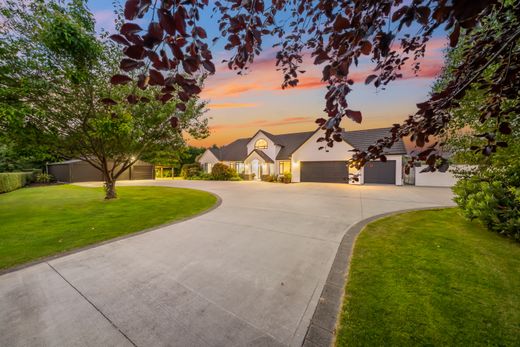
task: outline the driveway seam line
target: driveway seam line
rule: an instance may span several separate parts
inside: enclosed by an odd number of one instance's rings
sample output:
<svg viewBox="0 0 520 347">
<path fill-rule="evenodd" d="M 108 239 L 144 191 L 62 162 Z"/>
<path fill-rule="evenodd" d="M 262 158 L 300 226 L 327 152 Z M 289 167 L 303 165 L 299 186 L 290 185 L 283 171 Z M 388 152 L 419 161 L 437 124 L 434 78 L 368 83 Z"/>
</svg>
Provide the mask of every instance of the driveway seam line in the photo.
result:
<svg viewBox="0 0 520 347">
<path fill-rule="evenodd" d="M 356 241 L 358 236 L 368 224 L 384 218 L 409 212 L 440 209 L 441 208 L 452 208 L 453 206 L 440 205 L 427 207 L 407 209 L 379 214 L 359 221 L 350 226 L 346 231 L 339 246 L 333 263 L 323 287 L 322 292 L 319 299 L 303 340 L 301 346 L 313 346 L 317 343 L 311 339 L 310 333 L 313 328 L 319 328 L 324 332 L 318 337 L 321 346 L 330 346 L 334 343 L 336 330 L 341 309 L 343 306 L 343 299 L 345 295 L 345 288 L 348 281 L 348 276 L 350 269 L 350 265 Z M 342 274 L 343 285 L 340 287 L 334 282 L 329 279 L 334 270 L 339 266 Z M 341 289 L 335 292 L 326 291 L 327 286 L 332 286 Z M 334 317 L 334 323 L 323 317 Z M 347 261 L 346 265 L 342 264 L 345 260 L 345 256 Z M 321 310 L 327 314 L 319 314 Z"/>
<path fill-rule="evenodd" d="M 47 265 L 67 283 L 71 287 L 82 297 L 99 313 L 116 329 L 120 332 L 121 335 L 135 347 L 138 347 L 137 344 L 132 341 L 114 322 L 107 316 L 90 300 L 77 288 L 70 282 L 58 271 L 53 267 L 50 263 L 46 262 Z"/>
<path fill-rule="evenodd" d="M 264 334 L 270 337 L 274 340 L 280 343 L 284 344 L 276 338 L 267 332 L 245 319 L 239 316 L 233 312 L 225 308 L 219 304 L 204 295 L 200 292 L 192 288 L 186 284 L 180 282 L 176 280 L 175 281 L 175 282 L 187 289 L 189 290 L 203 299 L 212 304 L 216 307 L 227 313 L 255 329 L 259 332 Z"/>
<path fill-rule="evenodd" d="M 201 221 L 211 222 L 229 225 L 233 225 L 243 227 L 249 227 L 258 229 L 270 232 L 275 233 L 293 236 L 298 238 L 309 239 L 324 242 L 336 244 L 339 244 L 339 242 L 334 240 L 330 240 L 318 238 L 307 236 L 290 233 L 281 231 L 274 230 L 269 228 L 262 227 L 257 225 L 245 224 L 234 223 L 216 220 L 210 219 L 201 219 Z"/>
</svg>

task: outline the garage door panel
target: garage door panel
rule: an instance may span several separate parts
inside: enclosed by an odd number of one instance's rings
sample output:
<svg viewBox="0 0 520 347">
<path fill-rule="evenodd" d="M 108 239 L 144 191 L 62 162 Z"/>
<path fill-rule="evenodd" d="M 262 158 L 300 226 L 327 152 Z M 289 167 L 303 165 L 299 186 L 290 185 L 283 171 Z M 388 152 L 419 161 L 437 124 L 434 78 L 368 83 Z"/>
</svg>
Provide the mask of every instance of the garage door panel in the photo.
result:
<svg viewBox="0 0 520 347">
<path fill-rule="evenodd" d="M 367 163 L 364 168 L 364 183 L 394 184 L 396 183 L 396 160 L 390 160 L 386 162 L 376 161 Z"/>
<path fill-rule="evenodd" d="M 305 161 L 301 163 L 301 172 L 300 182 L 317 182 L 340 183 L 348 183 L 348 167 L 346 161 Z"/>
</svg>

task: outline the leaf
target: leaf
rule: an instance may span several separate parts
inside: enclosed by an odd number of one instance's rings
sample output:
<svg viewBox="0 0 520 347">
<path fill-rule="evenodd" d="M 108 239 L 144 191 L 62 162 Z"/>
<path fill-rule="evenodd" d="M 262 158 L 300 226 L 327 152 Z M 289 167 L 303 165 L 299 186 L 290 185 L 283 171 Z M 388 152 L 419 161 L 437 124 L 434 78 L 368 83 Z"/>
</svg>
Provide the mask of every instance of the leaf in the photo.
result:
<svg viewBox="0 0 520 347">
<path fill-rule="evenodd" d="M 126 20 L 133 20 L 137 15 L 138 10 L 139 0 L 127 0 L 125 4 L 124 15 Z"/>
<path fill-rule="evenodd" d="M 139 32 L 143 30 L 140 26 L 134 23 L 126 23 L 121 26 L 120 33 L 126 36 L 126 35 L 133 34 L 137 32 Z"/>
<path fill-rule="evenodd" d="M 181 11 L 178 10 L 175 14 L 174 17 L 175 27 L 178 32 L 182 35 L 185 36 L 186 34 L 186 25 L 185 20 L 182 14 L 181 15 Z"/>
<path fill-rule="evenodd" d="M 159 22 L 164 31 L 170 35 L 174 35 L 175 33 L 175 24 L 174 19 L 170 12 L 163 9 L 159 9 L 158 12 Z"/>
<path fill-rule="evenodd" d="M 138 98 L 135 94 L 131 94 L 127 96 L 127 99 L 128 103 L 133 104 L 137 104 L 138 100 Z"/>
<path fill-rule="evenodd" d="M 215 65 L 209 60 L 206 60 L 202 61 L 202 64 L 207 71 L 212 74 L 214 74 L 216 70 L 215 67 Z"/>
<path fill-rule="evenodd" d="M 334 30 L 337 31 L 341 31 L 348 28 L 350 24 L 350 22 L 346 18 L 341 15 L 338 15 L 334 23 Z"/>
<path fill-rule="evenodd" d="M 360 45 L 360 49 L 361 53 L 365 55 L 369 55 L 372 49 L 372 44 L 368 41 L 364 40 L 366 41 L 361 41 Z"/>
<path fill-rule="evenodd" d="M 111 78 L 110 83 L 114 85 L 121 85 L 126 84 L 132 81 L 132 80 L 129 76 L 120 74 L 116 74 Z"/>
<path fill-rule="evenodd" d="M 147 88 L 149 81 L 150 77 L 146 75 L 142 74 L 141 73 L 138 77 L 138 82 L 137 84 L 140 89 L 144 90 Z"/>
<path fill-rule="evenodd" d="M 167 93 L 163 94 L 160 98 L 160 102 L 161 100 L 164 104 L 165 103 L 173 98 L 173 95 L 170 93 Z"/>
<path fill-rule="evenodd" d="M 149 72 L 150 76 L 150 80 L 154 82 L 154 84 L 159 85 L 164 85 L 164 77 L 161 72 L 158 71 L 154 69 L 150 69 Z"/>
<path fill-rule="evenodd" d="M 323 118 L 319 118 L 315 120 L 315 124 L 316 123 L 321 126 L 323 126 L 326 122 L 327 121 Z"/>
<path fill-rule="evenodd" d="M 172 128 L 176 129 L 178 126 L 179 125 L 179 121 L 177 117 L 171 117 L 170 119 L 170 123 L 172 127 Z"/>
<path fill-rule="evenodd" d="M 139 60 L 143 59 L 145 55 L 145 50 L 143 46 L 139 45 L 133 45 L 124 49 L 124 54 L 131 58 Z"/>
<path fill-rule="evenodd" d="M 176 108 L 182 111 L 186 111 L 186 105 L 183 103 L 178 103 L 177 105 L 176 103 Z"/>
<path fill-rule="evenodd" d="M 385 155 L 380 155 L 379 158 L 380 161 L 383 162 L 387 162 L 387 159 Z"/>
<path fill-rule="evenodd" d="M 128 72 L 144 66 L 145 65 L 144 62 L 125 58 L 121 60 L 120 67 L 123 70 Z"/>
<path fill-rule="evenodd" d="M 156 44 L 162 41 L 164 36 L 164 32 L 162 27 L 161 26 L 158 22 L 152 22 L 149 24 L 148 31 L 148 35 L 155 40 Z"/>
<path fill-rule="evenodd" d="M 177 59 L 182 61 L 184 59 L 184 55 L 180 47 L 174 43 L 169 43 L 170 48 L 173 54 Z"/>
<path fill-rule="evenodd" d="M 184 102 L 188 102 L 190 98 L 189 94 L 185 92 L 181 91 L 177 93 L 179 94 L 178 95 L 179 99 L 183 101 Z"/>
<path fill-rule="evenodd" d="M 130 43 L 123 35 L 115 34 L 108 37 L 110 38 L 110 39 L 120 44 L 122 44 L 128 46 L 130 45 Z"/>
<path fill-rule="evenodd" d="M 360 111 L 356 111 L 348 109 L 345 112 L 347 116 L 348 117 L 358 123 L 361 123 L 362 119 L 362 115 Z"/>
<path fill-rule="evenodd" d="M 458 22 L 457 22 L 453 30 L 449 36 L 450 43 L 450 47 L 452 47 L 452 48 L 456 46 L 458 42 L 460 34 L 460 26 Z"/>
<path fill-rule="evenodd" d="M 512 132 L 512 130 L 509 123 L 507 122 L 503 122 L 499 125 L 499 129 L 500 133 L 507 135 L 510 135 Z"/>
<path fill-rule="evenodd" d="M 106 105 L 109 106 L 115 105 L 117 104 L 113 99 L 109 98 L 103 98 L 102 100 L 101 98 L 101 102 Z"/>
<path fill-rule="evenodd" d="M 207 38 L 207 34 L 205 30 L 201 27 L 197 26 L 196 28 L 195 26 L 195 31 L 198 36 L 203 39 L 206 38 Z"/>
<path fill-rule="evenodd" d="M 366 81 L 365 79 L 365 84 L 367 85 L 371 83 L 376 77 L 377 79 L 377 75 L 372 74 L 372 75 L 367 76 Z"/>
</svg>

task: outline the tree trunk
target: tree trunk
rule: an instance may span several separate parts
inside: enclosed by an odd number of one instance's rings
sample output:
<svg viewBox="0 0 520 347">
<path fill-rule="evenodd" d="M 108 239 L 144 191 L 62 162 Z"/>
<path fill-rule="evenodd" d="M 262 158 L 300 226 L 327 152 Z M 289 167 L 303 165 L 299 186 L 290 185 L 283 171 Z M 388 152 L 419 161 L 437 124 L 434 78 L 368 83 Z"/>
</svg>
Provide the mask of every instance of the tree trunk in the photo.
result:
<svg viewBox="0 0 520 347">
<path fill-rule="evenodd" d="M 108 200 L 117 198 L 116 187 L 116 180 L 112 178 L 107 176 L 106 178 L 105 176 L 105 182 L 104 186 L 105 190 L 105 200 Z"/>
</svg>

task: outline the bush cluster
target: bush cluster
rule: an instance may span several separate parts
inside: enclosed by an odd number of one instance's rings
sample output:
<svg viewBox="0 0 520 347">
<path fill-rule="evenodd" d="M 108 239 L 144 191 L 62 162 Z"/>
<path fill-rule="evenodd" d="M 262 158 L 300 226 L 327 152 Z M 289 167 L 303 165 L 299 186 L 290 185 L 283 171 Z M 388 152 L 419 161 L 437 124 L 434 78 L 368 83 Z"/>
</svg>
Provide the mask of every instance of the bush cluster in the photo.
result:
<svg viewBox="0 0 520 347">
<path fill-rule="evenodd" d="M 20 188 L 34 181 L 34 172 L 13 172 L 11 173 L 0 173 L 0 193 L 9 192 Z"/>
<path fill-rule="evenodd" d="M 503 168 L 487 168 L 471 176 L 459 180 L 453 189 L 456 196 L 454 200 L 462 210 L 465 216 L 470 219 L 477 219 L 483 222 L 489 230 L 510 236 L 520 242 L 520 162 L 515 165 Z"/>
<path fill-rule="evenodd" d="M 55 178 L 51 175 L 47 173 L 37 173 L 35 176 L 35 182 L 40 183 L 49 183 L 53 181 L 54 179 Z"/>
<path fill-rule="evenodd" d="M 236 171 L 232 168 L 224 164 L 220 163 L 215 163 L 217 164 L 213 165 L 211 175 L 213 180 L 220 180 L 225 181 L 234 179 L 238 178 L 238 175 Z"/>
<path fill-rule="evenodd" d="M 273 175 L 262 175 L 261 180 L 267 182 L 289 183 L 291 183 L 292 176 L 291 173 L 290 173 L 287 172 L 282 175 L 277 175 L 279 176 Z"/>
<path fill-rule="evenodd" d="M 198 176 L 202 172 L 202 168 L 200 164 L 198 163 L 194 163 L 190 164 L 184 164 L 181 169 L 181 177 L 188 179 Z"/>
</svg>

